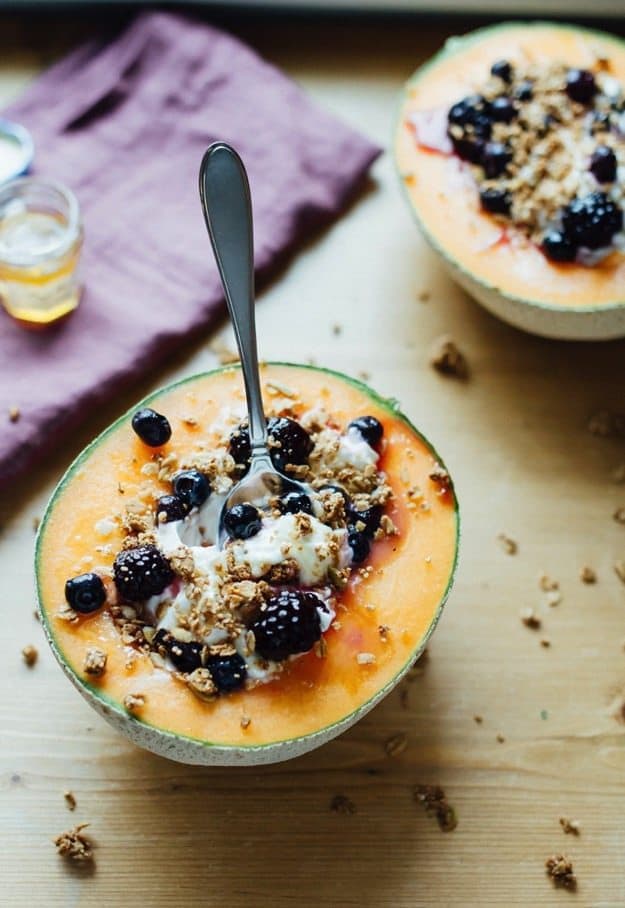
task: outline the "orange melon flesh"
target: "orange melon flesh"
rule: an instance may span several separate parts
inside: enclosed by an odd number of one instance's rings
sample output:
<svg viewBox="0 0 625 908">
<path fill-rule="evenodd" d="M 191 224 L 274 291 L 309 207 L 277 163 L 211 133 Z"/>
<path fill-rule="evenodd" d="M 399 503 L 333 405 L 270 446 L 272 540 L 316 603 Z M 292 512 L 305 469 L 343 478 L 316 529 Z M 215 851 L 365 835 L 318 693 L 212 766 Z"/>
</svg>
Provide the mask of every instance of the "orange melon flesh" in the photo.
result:
<svg viewBox="0 0 625 908">
<path fill-rule="evenodd" d="M 129 415 L 114 425 L 71 468 L 52 501 L 41 529 L 37 559 L 41 611 L 63 661 L 84 683 L 104 699 L 120 705 L 127 693 L 143 693 L 147 702 L 137 718 L 158 728 L 203 741 L 226 745 L 258 745 L 303 736 L 334 723 L 368 701 L 396 675 L 413 656 L 430 629 L 450 583 L 456 554 L 457 518 L 454 496 L 441 495 L 428 477 L 437 458 L 421 437 L 384 400 L 368 394 L 366 389 L 335 374 L 304 367 L 272 365 L 262 369 L 262 380 L 278 381 L 296 390 L 305 408 L 322 405 L 342 426 L 358 415 L 373 414 L 384 424 L 386 446 L 381 463 L 397 496 L 389 513 L 400 529 L 400 535 L 373 545 L 371 577 L 352 581 L 341 598 L 337 616 L 341 626 L 326 633 L 327 656 L 324 660 L 311 653 L 290 663 L 283 675 L 269 684 L 203 702 L 166 671 L 155 668 L 148 656 L 140 655 L 130 670 L 126 665 L 127 652 L 105 609 L 72 625 L 57 616 L 64 599 L 64 585 L 67 578 L 102 565 L 110 567 L 123 539 L 119 530 L 102 540 L 94 529 L 97 522 L 119 511 L 147 480 L 140 470 L 153 454 L 131 431 Z M 162 451 L 189 451 L 200 439 L 210 441 L 209 428 L 224 407 L 244 397 L 239 369 L 231 369 L 196 377 L 164 390 L 152 398 L 149 404 L 167 416 L 173 428 L 172 440 Z M 107 671 L 99 681 L 87 678 L 82 669 L 86 648 L 97 646 L 108 653 Z M 406 489 L 420 485 L 431 508 L 414 512 L 407 508 Z M 358 665 L 357 653 L 370 652 L 377 658 L 373 665 Z M 94 552 L 101 543 L 112 544 L 112 553 L 107 556 Z M 391 628 L 384 643 L 378 629 L 383 623 Z M 195 428 L 181 421 L 190 415 L 200 424 Z M 252 720 L 247 730 L 240 725 L 244 714 Z"/>
<path fill-rule="evenodd" d="M 507 295 L 525 300 L 569 307 L 595 306 L 622 302 L 625 298 L 625 256 L 615 253 L 598 266 L 560 265 L 550 262 L 530 241 L 519 248 L 507 242 L 492 244 L 499 227 L 492 217 L 481 211 L 476 187 L 459 178 L 458 158 L 419 148 L 409 122 L 410 113 L 448 107 L 466 95 L 476 92 L 487 79 L 491 64 L 498 59 L 536 61 L 550 59 L 583 68 L 591 66 L 598 54 L 610 59 L 612 76 L 625 84 L 625 45 L 616 38 L 576 28 L 551 24 L 518 23 L 486 29 L 464 39 L 455 39 L 430 63 L 417 72 L 407 86 L 395 137 L 396 161 L 409 198 L 426 233 L 437 248 L 460 268 L 481 282 Z"/>
</svg>

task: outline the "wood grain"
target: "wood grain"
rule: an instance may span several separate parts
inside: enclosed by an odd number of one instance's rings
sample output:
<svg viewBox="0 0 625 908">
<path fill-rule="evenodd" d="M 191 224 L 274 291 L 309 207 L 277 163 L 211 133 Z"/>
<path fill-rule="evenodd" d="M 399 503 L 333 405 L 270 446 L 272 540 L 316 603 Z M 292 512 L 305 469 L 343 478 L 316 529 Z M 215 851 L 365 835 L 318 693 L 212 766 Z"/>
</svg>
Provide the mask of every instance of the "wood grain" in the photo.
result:
<svg viewBox="0 0 625 908">
<path fill-rule="evenodd" d="M 32 526 L 61 471 L 85 441 L 147 388 L 215 362 L 205 340 L 84 425 L 43 467 L 5 494 L 0 502 L 0 567 L 4 619 L 0 642 L 4 679 L 0 695 L 1 903 L 56 906 L 149 905 L 265 906 L 457 906 L 552 905 L 619 906 L 625 904 L 623 799 L 625 763 L 625 728 L 620 710 L 625 697 L 625 588 L 613 571 L 614 560 L 625 557 L 625 529 L 611 518 L 616 506 L 625 505 L 625 486 L 614 485 L 609 472 L 625 458 L 624 442 L 594 437 L 585 430 L 589 415 L 599 409 L 625 410 L 625 342 L 589 345 L 548 342 L 517 333 L 486 315 L 448 280 L 412 225 L 387 155 L 375 167 L 371 188 L 340 223 L 310 244 L 263 296 L 258 313 L 263 356 L 307 360 L 357 373 L 366 369 L 375 388 L 400 398 L 406 411 L 442 451 L 457 482 L 465 526 L 460 573 L 423 674 L 409 685 L 405 706 L 397 691 L 352 731 L 319 751 L 284 766 L 239 770 L 201 770 L 176 765 L 133 748 L 104 724 L 63 678 L 33 617 Z M 301 81 L 322 103 L 385 144 L 390 133 L 397 89 L 408 75 L 445 37 L 441 27 L 406 23 L 370 24 L 337 19 L 326 23 L 243 22 L 240 32 Z M 90 25 L 67 16 L 40 22 L 33 38 L 32 18 L 0 20 L 0 99 L 6 99 L 73 36 Z M 98 848 L 95 872 L 79 873 L 56 856 L 51 838 L 78 821 L 89 821 Z M 440 377 L 427 366 L 427 346 L 443 332 L 451 332 L 469 359 L 473 377 L 465 385 Z M 444 835 L 411 796 L 416 783 L 441 783 L 460 818 L 456 831 Z M 572 857 L 580 881 L 576 896 L 553 889 L 543 870 L 544 858 L 561 850 Z M 537 584 L 542 571 L 560 580 L 563 602 L 550 608 Z M 397 758 L 386 757 L 384 741 L 403 731 L 409 746 Z M 329 809 L 334 794 L 350 796 L 358 813 L 342 816 Z M 522 626 L 518 612 L 532 606 L 544 624 L 538 632 Z M 563 815 L 581 821 L 581 836 L 564 836 L 557 820 Z M 40 647 L 39 663 L 29 670 L 19 652 L 29 642 Z M 502 530 L 519 542 L 518 555 L 507 556 L 496 539 Z M 587 563 L 599 574 L 596 585 L 581 584 L 578 572 Z M 74 791 L 78 808 L 70 814 L 62 799 L 65 788 Z"/>
</svg>

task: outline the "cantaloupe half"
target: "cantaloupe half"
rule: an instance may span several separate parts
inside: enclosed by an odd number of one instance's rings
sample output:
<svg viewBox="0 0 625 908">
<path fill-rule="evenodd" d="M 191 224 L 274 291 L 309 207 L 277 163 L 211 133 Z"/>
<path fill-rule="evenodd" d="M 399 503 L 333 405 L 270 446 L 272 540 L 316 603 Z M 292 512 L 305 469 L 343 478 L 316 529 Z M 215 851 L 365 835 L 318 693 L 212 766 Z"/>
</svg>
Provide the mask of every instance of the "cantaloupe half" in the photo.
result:
<svg viewBox="0 0 625 908">
<path fill-rule="evenodd" d="M 36 549 L 36 572 L 41 619 L 51 646 L 63 670 L 95 709 L 138 745 L 178 761 L 202 764 L 258 764 L 288 759 L 321 745 L 354 723 L 394 687 L 421 652 L 437 622 L 452 583 L 458 547 L 458 510 L 453 490 L 444 493 L 429 477 L 440 456 L 389 399 L 384 399 L 359 382 L 335 372 L 304 366 L 272 364 L 262 367 L 262 379 L 295 390 L 305 409 L 321 405 L 343 426 L 358 415 L 373 414 L 383 423 L 385 444 L 381 462 L 396 495 L 389 512 L 401 533 L 374 544 L 370 561 L 373 570 L 367 579 L 353 577 L 339 601 L 340 627 L 328 630 L 326 658 L 311 652 L 292 662 L 275 682 L 203 702 L 183 684 L 142 654 L 128 668 L 127 651 L 106 609 L 71 624 L 59 616 L 66 579 L 101 565 L 110 567 L 123 538 L 117 528 L 106 540 L 108 554 L 95 552 L 101 542 L 95 527 L 119 510 L 147 479 L 140 469 L 153 454 L 131 431 L 131 412 L 118 420 L 89 446 L 71 466 L 53 494 L 39 532 Z M 242 376 L 236 367 L 194 376 L 158 391 L 143 401 L 167 416 L 174 432 L 164 451 L 189 452 L 200 437 L 210 439 L 210 428 L 224 407 L 243 398 Z M 88 646 L 96 646 L 109 654 L 106 671 L 101 679 L 91 680 L 82 669 Z M 122 706 L 126 694 L 143 693 L 146 705 L 133 716 Z M 419 486 L 424 500 L 410 504 L 409 490 Z M 375 661 L 361 665 L 360 653 L 372 654 Z M 183 421 L 195 417 L 197 426 Z M 380 624 L 389 629 L 381 636 Z"/>
<path fill-rule="evenodd" d="M 575 67 L 590 67 L 599 54 L 610 60 L 611 74 L 625 85 L 625 44 L 614 36 L 568 25 L 537 22 L 533 23 L 510 23 L 479 30 L 462 37 L 449 39 L 444 48 L 410 78 L 403 92 L 394 137 L 396 164 L 406 195 L 427 240 L 441 257 L 454 279 L 487 309 L 513 325 L 539 335 L 567 339 L 607 339 L 625 336 L 625 256 L 617 252 L 596 267 L 552 263 L 530 243 L 522 247 L 495 241 L 499 231 L 492 217 L 480 210 L 478 194 L 471 182 L 459 178 L 457 159 L 418 146 L 409 119 L 415 111 L 447 110 L 454 102 L 475 91 L 486 81 L 491 64 L 497 60 L 552 59 Z"/>
</svg>

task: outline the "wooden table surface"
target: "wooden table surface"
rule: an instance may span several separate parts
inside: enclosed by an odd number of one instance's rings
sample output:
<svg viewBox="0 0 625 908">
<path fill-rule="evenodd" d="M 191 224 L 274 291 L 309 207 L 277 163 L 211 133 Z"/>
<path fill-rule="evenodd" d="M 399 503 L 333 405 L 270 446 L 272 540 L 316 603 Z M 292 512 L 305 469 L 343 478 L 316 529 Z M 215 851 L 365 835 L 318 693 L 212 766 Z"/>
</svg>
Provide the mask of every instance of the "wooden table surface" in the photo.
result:
<svg viewBox="0 0 625 908">
<path fill-rule="evenodd" d="M 400 398 L 406 412 L 442 451 L 457 482 L 464 527 L 459 575 L 423 671 L 410 685 L 404 705 L 397 690 L 359 725 L 321 750 L 287 764 L 257 769 L 190 769 L 135 749 L 97 717 L 63 677 L 33 616 L 32 527 L 60 473 L 86 440 L 148 388 L 215 363 L 207 339 L 91 420 L 40 468 L 1 497 L 0 569 L 4 623 L 0 643 L 4 680 L 0 695 L 1 903 L 58 906 L 146 905 L 153 906 L 384 906 L 625 905 L 623 797 L 625 793 L 625 588 L 612 567 L 625 553 L 625 529 L 612 518 L 625 493 L 610 474 L 625 458 L 625 442 L 595 436 L 586 429 L 589 416 L 599 410 L 625 411 L 625 342 L 591 345 L 550 342 L 524 335 L 492 319 L 450 282 L 414 228 L 387 155 L 374 167 L 372 187 L 338 224 L 310 243 L 263 295 L 258 311 L 262 356 L 314 361 L 350 372 L 369 371 L 374 388 Z M 255 21 L 243 24 L 241 33 L 304 85 L 319 101 L 381 142 L 388 142 L 397 90 L 413 68 L 442 42 L 444 29 L 420 23 Z M 11 98 L 39 67 L 91 25 L 67 15 L 38 21 L 33 16 L 0 18 L 0 102 Z M 94 873 L 79 873 L 56 855 L 51 837 L 80 821 L 88 822 L 98 848 Z M 466 385 L 442 377 L 428 366 L 428 346 L 445 331 L 451 333 L 469 358 L 472 376 Z M 441 784 L 458 815 L 458 829 L 445 834 L 412 798 L 413 785 Z M 576 894 L 554 889 L 544 870 L 545 857 L 561 851 L 572 858 L 580 883 Z M 563 600 L 552 607 L 537 582 L 543 572 L 559 582 Z M 385 740 L 404 732 L 409 746 L 394 759 L 385 755 Z M 344 816 L 329 809 L 336 794 L 351 797 L 358 812 Z M 531 606 L 544 624 L 538 631 L 525 628 L 518 614 Z M 33 669 L 23 665 L 20 650 L 31 642 L 41 650 Z M 503 531 L 518 542 L 518 554 L 506 555 L 496 537 Z M 559 817 L 579 820 L 581 835 L 564 835 Z M 578 577 L 585 564 L 597 571 L 597 583 L 587 586 Z M 65 789 L 74 791 L 78 808 L 70 814 L 62 797 Z M 231 343 L 226 324 L 218 333 Z"/>
</svg>

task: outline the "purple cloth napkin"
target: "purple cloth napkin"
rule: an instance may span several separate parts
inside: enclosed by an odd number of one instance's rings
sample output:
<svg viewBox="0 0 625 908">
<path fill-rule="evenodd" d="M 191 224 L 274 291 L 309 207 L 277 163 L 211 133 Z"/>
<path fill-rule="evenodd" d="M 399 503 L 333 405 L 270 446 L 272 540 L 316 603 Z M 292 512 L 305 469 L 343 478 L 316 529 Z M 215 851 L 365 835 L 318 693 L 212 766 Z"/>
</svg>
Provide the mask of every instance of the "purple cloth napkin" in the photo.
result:
<svg viewBox="0 0 625 908">
<path fill-rule="evenodd" d="M 205 148 L 217 138 L 236 146 L 249 170 L 255 221 L 256 273 L 266 274 L 308 234 L 337 216 L 361 184 L 379 148 L 317 107 L 289 79 L 232 36 L 175 14 L 143 13 L 112 43 L 88 42 L 45 73 L 5 113 L 33 131 L 36 148 L 36 173 L 68 184 L 79 197 L 85 225 L 84 276 L 87 290 L 80 307 L 67 321 L 43 333 L 26 332 L 0 312 L 0 414 L 18 405 L 21 419 L 7 423 L 0 435 L 0 485 L 49 451 L 88 410 L 161 361 L 178 340 L 207 327 L 221 309 L 223 298 L 201 212 L 197 186 L 199 164 Z"/>
</svg>

